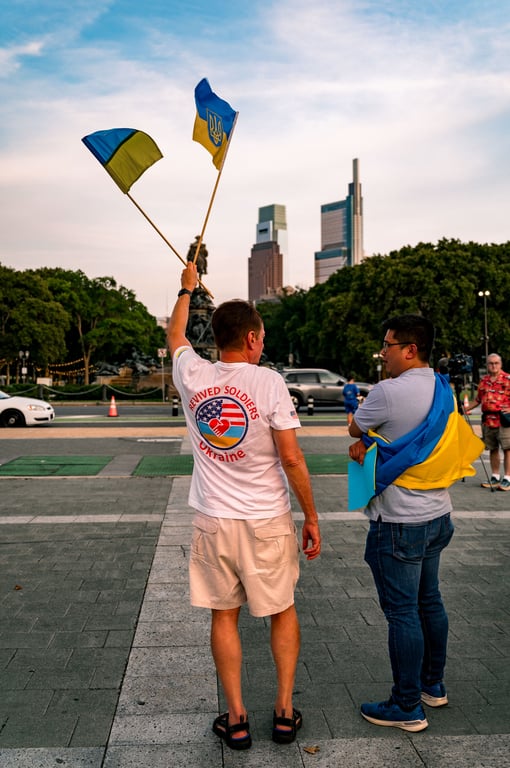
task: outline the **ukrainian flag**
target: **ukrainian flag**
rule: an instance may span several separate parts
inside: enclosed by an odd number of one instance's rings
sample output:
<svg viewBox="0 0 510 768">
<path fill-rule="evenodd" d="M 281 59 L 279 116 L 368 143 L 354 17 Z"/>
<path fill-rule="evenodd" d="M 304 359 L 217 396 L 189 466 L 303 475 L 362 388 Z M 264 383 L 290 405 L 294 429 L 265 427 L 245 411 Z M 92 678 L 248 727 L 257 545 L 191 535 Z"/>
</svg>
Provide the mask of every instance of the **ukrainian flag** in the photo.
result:
<svg viewBox="0 0 510 768">
<path fill-rule="evenodd" d="M 195 100 L 197 112 L 193 132 L 193 139 L 202 145 L 211 153 L 215 167 L 219 170 L 222 165 L 230 136 L 232 131 L 237 113 L 232 109 L 228 103 L 217 96 L 212 90 L 208 81 L 204 77 L 195 88 Z"/>
<path fill-rule="evenodd" d="M 448 487 L 461 478 L 476 474 L 471 462 L 479 457 L 484 448 L 484 444 L 458 412 L 456 400 L 449 384 L 443 376 L 436 374 L 436 382 L 433 402 L 428 415 L 424 422 L 407 434 L 390 443 L 372 431 L 362 437 L 366 446 L 377 444 L 377 458 L 375 478 L 375 495 L 379 495 L 388 485 L 393 484 L 410 489 L 423 490 Z"/>
<path fill-rule="evenodd" d="M 149 167 L 163 156 L 153 139 L 145 133 L 136 129 L 122 128 L 98 131 L 82 138 L 83 142 L 110 175 L 123 193 L 127 194 L 132 185 Z"/>
</svg>

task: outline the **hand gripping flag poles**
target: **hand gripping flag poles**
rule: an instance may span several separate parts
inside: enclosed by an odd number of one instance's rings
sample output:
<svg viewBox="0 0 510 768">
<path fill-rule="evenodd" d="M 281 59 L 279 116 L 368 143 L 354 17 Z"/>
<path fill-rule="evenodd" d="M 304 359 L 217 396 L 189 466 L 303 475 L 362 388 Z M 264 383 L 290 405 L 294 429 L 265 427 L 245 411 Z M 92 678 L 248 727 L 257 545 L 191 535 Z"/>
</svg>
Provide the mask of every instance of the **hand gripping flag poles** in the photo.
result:
<svg viewBox="0 0 510 768">
<path fill-rule="evenodd" d="M 212 155 L 213 163 L 218 170 L 218 173 L 200 235 L 197 244 L 193 262 L 196 263 L 215 196 L 238 115 L 227 102 L 217 96 L 212 90 L 207 79 L 203 78 L 195 88 L 195 100 L 197 112 L 193 132 L 193 139 L 204 146 Z"/>
<path fill-rule="evenodd" d="M 83 137 L 82 141 L 106 170 L 121 190 L 132 202 L 185 266 L 186 262 L 140 206 L 129 193 L 131 187 L 150 166 L 163 157 L 159 149 L 151 137 L 140 130 L 125 128 L 98 131 Z M 207 288 L 199 281 L 203 289 L 212 297 Z"/>
</svg>

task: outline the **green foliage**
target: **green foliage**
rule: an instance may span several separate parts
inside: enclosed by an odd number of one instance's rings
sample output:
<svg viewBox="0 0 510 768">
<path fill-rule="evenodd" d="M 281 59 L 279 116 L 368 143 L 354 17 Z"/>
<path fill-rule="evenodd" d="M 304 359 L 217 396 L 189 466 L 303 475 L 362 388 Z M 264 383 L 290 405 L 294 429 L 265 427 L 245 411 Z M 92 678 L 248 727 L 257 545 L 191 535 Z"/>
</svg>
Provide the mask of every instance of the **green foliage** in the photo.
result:
<svg viewBox="0 0 510 768">
<path fill-rule="evenodd" d="M 17 360 L 19 350 L 30 350 L 30 361 L 44 366 L 51 361 L 65 355 L 65 335 L 70 323 L 69 313 L 52 295 L 46 282 L 40 277 L 29 272 L 20 272 L 0 265 L 0 358 L 9 362 Z"/>
<path fill-rule="evenodd" d="M 164 332 L 142 304 L 136 300 L 135 294 L 122 286 L 118 288 L 115 280 L 111 277 L 105 277 L 90 279 L 81 271 L 71 271 L 60 269 L 43 269 L 38 271 L 46 280 L 54 296 L 68 308 L 72 319 L 70 331 L 67 340 L 68 348 L 74 355 L 84 357 L 85 383 L 89 383 L 89 371 L 92 364 L 100 359 L 124 359 L 134 347 L 146 354 L 155 354 L 157 346 L 164 346 Z"/>
<path fill-rule="evenodd" d="M 436 244 L 420 243 L 414 247 L 406 246 L 385 256 L 375 254 L 358 266 L 344 268 L 332 275 L 326 283 L 314 286 L 308 292 L 286 293 L 276 305 L 262 304 L 258 306 L 264 318 L 266 329 L 265 349 L 269 359 L 288 365 L 289 350 L 298 351 L 300 364 L 326 367 L 344 374 L 353 371 L 358 379 L 372 380 L 376 379 L 376 366 L 382 338 L 381 323 L 390 316 L 405 313 L 420 313 L 432 319 L 437 331 L 433 363 L 442 357 L 462 353 L 471 354 L 477 367 L 483 364 L 484 348 L 484 319 L 483 302 L 478 295 L 479 290 L 491 290 L 487 304 L 487 322 L 490 339 L 489 351 L 498 351 L 506 361 L 510 361 L 510 315 L 507 309 L 510 292 L 510 243 L 498 245 L 483 245 L 443 239 Z"/>
<path fill-rule="evenodd" d="M 157 348 L 165 345 L 164 330 L 158 326 L 156 320 L 136 298 L 133 292 L 117 284 L 112 277 L 89 279 L 83 272 L 56 268 L 44 268 L 19 272 L 0 265 L 0 358 L 9 363 L 16 361 L 20 349 L 30 350 L 30 363 L 44 369 L 49 363 L 84 358 L 85 384 L 89 383 L 89 372 L 93 364 L 101 360 L 122 360 L 129 356 L 134 348 L 144 354 L 155 357 Z"/>
<path fill-rule="evenodd" d="M 376 380 L 376 357 L 382 341 L 381 323 L 389 316 L 406 312 L 417 312 L 429 317 L 436 327 L 437 333 L 433 362 L 444 356 L 464 353 L 472 356 L 477 367 L 484 362 L 484 308 L 477 291 L 490 290 L 487 306 L 487 322 L 490 339 L 489 351 L 498 351 L 510 368 L 510 314 L 507 308 L 510 295 L 510 244 L 478 244 L 443 239 L 436 244 L 424 243 L 368 258 L 360 265 L 339 270 L 328 281 L 309 290 L 286 291 L 278 302 L 267 302 L 257 305 L 266 327 L 265 351 L 267 358 L 275 364 L 326 367 L 344 374 L 352 371 L 359 380 Z M 165 346 L 164 332 L 131 291 L 117 284 L 112 277 L 90 279 L 81 271 L 48 268 L 21 272 L 0 265 L 0 362 L 17 362 L 19 349 L 30 349 L 30 362 L 42 367 L 52 362 L 84 358 L 87 383 L 89 367 L 100 360 L 121 361 L 131 355 L 133 348 L 146 355 L 155 356 L 157 348 Z"/>
</svg>

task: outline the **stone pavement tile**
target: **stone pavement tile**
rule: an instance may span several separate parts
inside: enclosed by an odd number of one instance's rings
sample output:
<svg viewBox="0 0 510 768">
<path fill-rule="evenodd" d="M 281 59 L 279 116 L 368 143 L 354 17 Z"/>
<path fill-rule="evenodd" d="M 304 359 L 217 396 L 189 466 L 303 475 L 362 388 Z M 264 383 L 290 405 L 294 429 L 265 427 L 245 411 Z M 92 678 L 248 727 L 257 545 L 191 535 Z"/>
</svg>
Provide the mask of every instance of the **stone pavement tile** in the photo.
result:
<svg viewBox="0 0 510 768">
<path fill-rule="evenodd" d="M 442 736 L 436 737 L 425 731 L 423 740 L 419 741 L 417 737 L 412 737 L 413 744 L 427 768 L 480 768 L 508 768 L 510 764 L 510 739 L 509 735 L 473 736 Z"/>
<path fill-rule="evenodd" d="M 98 746 L 106 744 L 129 652 L 160 525 L 144 523 L 91 525 L 3 526 L 2 539 L 9 544 L 9 555 L 0 566 L 0 583 L 8 587 L 0 591 L 0 603 L 3 619 L 0 629 L 0 648 L 4 649 L 0 679 L 0 700 L 14 693 L 37 700 L 44 695 L 45 706 L 27 720 L 30 704 L 10 708 L 3 718 L 0 730 L 0 747 L 61 746 Z M 23 549 L 39 552 L 39 559 L 26 566 L 16 553 L 16 544 L 23 541 Z M 88 697 L 97 698 L 101 706 L 86 705 L 79 712 L 79 702 Z M 66 694 L 70 694 L 65 707 L 59 704 Z M 31 578 L 24 578 L 24 568 L 31 571 Z M 23 589 L 13 589 L 19 578 Z"/>
<path fill-rule="evenodd" d="M 26 749 L 0 749 L 0 765 L 4 768 L 49 768 L 62 765 L 66 768 L 102 768 L 104 750 L 96 748 L 72 749 L 44 749 L 40 748 Z"/>
<path fill-rule="evenodd" d="M 320 751 L 310 754 L 305 751 L 306 745 L 300 744 L 300 753 L 304 768 L 315 766 L 319 768 L 362 768 L 366 766 L 377 766 L 377 768 L 395 768 L 399 766 L 406 766 L 406 768 L 423 768 L 423 764 L 413 745 L 403 734 L 393 733 L 393 738 L 358 738 L 346 739 L 338 738 L 328 741 L 318 740 L 313 746 L 318 746 Z"/>
<path fill-rule="evenodd" d="M 136 646 L 143 647 L 152 647 L 174 645 L 186 646 L 193 645 L 196 640 L 197 629 L 201 627 L 195 623 L 191 622 L 177 624 L 174 620 L 167 622 L 157 622 L 157 626 L 154 626 L 155 622 L 139 624 L 136 639 Z"/>
<path fill-rule="evenodd" d="M 222 749 L 218 739 L 218 743 L 180 744 L 149 746 L 113 746 L 108 749 L 103 768 L 139 768 L 147 766 L 154 768 L 211 768 L 222 765 Z"/>
<path fill-rule="evenodd" d="M 78 719 L 70 741 L 70 749 L 82 747 L 92 747 L 101 744 L 107 744 L 111 728 L 111 712 L 105 713 L 98 711 L 89 711 Z"/>
<path fill-rule="evenodd" d="M 76 725 L 73 731 L 70 742 L 70 747 L 96 746 L 100 744 L 106 744 L 111 726 L 111 713 L 116 706 L 118 695 L 117 690 L 107 690 L 103 688 L 99 690 L 76 690 L 56 691 L 46 713 L 46 718 L 57 720 L 61 717 L 72 715 L 76 717 Z"/>
<path fill-rule="evenodd" d="M 0 747 L 54 747 L 71 744 L 72 737 L 77 724 L 78 718 L 76 714 L 61 714 L 56 718 L 47 717 L 44 713 L 38 716 L 34 716 L 28 721 L 23 717 L 13 717 L 9 715 L 5 722 L 1 731 L 0 742 Z"/>
<path fill-rule="evenodd" d="M 217 681 L 214 674 L 204 673 L 199 670 L 192 670 L 180 669 L 177 665 L 175 669 L 161 670 L 160 674 L 129 676 L 124 681 L 117 709 L 117 715 L 145 715 L 168 714 L 183 712 L 197 713 L 205 710 L 209 711 L 217 705 Z"/>
<path fill-rule="evenodd" d="M 211 730 L 211 723 L 218 712 L 214 711 L 194 713 L 177 713 L 146 715 L 120 715 L 115 718 L 110 737 L 109 746 L 131 745 L 140 746 L 200 743 L 212 743 L 217 739 Z"/>
<path fill-rule="evenodd" d="M 312 754 L 307 754 L 304 749 L 305 745 L 299 744 L 303 768 L 315 766 L 319 768 L 362 768 L 366 766 L 376 766 L 380 768 L 446 768 L 506 768 L 510 764 L 508 758 L 508 737 L 494 737 L 494 741 L 490 741 L 485 737 L 430 737 L 427 731 L 410 737 L 402 733 L 396 733 L 394 729 L 386 729 L 392 733 L 390 739 L 374 738 L 335 739 L 330 741 L 317 740 L 318 751 Z M 254 762 L 245 764 L 257 766 L 264 764 Z"/>
<path fill-rule="evenodd" d="M 25 515 L 29 512 L 36 515 L 52 516 L 57 515 L 107 515 L 112 513 L 137 514 L 143 511 L 146 515 L 159 514 L 164 511 L 173 479 L 167 477 L 149 478 L 94 478 L 49 478 L 42 480 L 38 478 L 1 478 L 0 483 L 0 515 Z M 133 490 L 129 492 L 130 484 Z"/>
<path fill-rule="evenodd" d="M 266 736 L 265 740 L 254 742 L 252 748 L 244 753 L 238 753 L 234 752 L 228 748 L 224 749 L 223 762 L 223 768 L 232 768 L 241 764 L 247 768 L 265 768 L 268 766 L 273 766 L 279 768 L 301 768 L 302 762 L 300 755 L 299 746 L 297 742 L 287 745 L 279 745 L 274 743 Z"/>
<path fill-rule="evenodd" d="M 98 476 L 119 477 L 127 477 L 131 475 L 142 458 L 142 454 L 118 454 L 102 469 L 99 471 Z"/>
</svg>

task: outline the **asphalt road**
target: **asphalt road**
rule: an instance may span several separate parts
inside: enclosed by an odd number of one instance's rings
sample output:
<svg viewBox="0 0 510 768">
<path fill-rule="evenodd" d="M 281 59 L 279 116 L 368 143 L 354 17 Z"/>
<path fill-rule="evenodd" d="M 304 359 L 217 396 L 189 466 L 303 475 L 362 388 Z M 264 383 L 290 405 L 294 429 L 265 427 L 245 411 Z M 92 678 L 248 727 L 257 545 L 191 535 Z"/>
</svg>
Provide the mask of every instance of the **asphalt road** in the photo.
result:
<svg viewBox="0 0 510 768">
<path fill-rule="evenodd" d="M 132 425 L 148 427 L 153 426 L 184 426 L 184 418 L 181 405 L 177 410 L 177 416 L 172 403 L 133 404 L 116 400 L 116 407 L 117 416 L 109 416 L 110 408 L 110 403 L 98 404 L 78 404 L 60 405 L 54 404 L 55 414 L 55 420 L 49 428 L 76 427 L 82 427 L 88 425 L 109 427 L 127 425 Z M 342 408 L 315 408 L 313 416 L 308 414 L 306 409 L 300 411 L 299 416 L 303 425 L 312 426 L 337 426 L 346 424 L 346 415 Z"/>
</svg>

